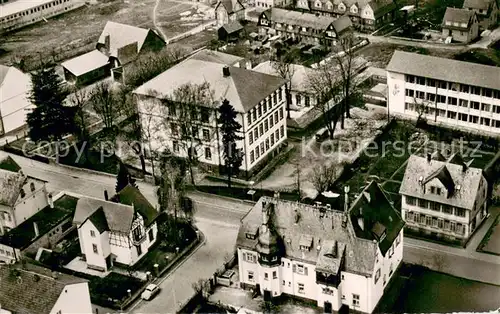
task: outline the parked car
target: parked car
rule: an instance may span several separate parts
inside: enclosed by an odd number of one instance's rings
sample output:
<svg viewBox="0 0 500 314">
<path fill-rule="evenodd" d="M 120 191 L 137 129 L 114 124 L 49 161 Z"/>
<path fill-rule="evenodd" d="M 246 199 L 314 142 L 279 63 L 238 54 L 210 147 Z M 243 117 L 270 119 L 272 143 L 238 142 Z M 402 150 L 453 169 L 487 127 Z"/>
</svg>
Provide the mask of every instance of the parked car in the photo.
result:
<svg viewBox="0 0 500 314">
<path fill-rule="evenodd" d="M 317 142 L 321 142 L 327 140 L 329 137 L 329 132 L 328 128 L 325 127 L 321 129 L 315 134 L 315 137 Z"/>
<path fill-rule="evenodd" d="M 149 284 L 146 288 L 141 295 L 141 298 L 144 300 L 150 300 L 154 298 L 160 291 L 160 288 L 155 284 Z"/>
</svg>

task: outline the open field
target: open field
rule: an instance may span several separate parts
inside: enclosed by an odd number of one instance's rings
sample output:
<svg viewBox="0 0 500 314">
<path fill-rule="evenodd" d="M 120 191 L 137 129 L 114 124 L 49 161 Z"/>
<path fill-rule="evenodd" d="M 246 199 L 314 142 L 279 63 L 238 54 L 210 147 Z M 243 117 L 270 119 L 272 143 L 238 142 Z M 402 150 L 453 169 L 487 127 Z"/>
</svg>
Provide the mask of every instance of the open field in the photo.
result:
<svg viewBox="0 0 500 314">
<path fill-rule="evenodd" d="M 203 23 L 207 22 L 214 17 L 213 9 L 209 6 L 203 3 L 185 1 L 172 0 L 168 1 L 160 1 L 156 14 L 157 18 L 157 24 L 168 38 L 188 31 Z"/>
<path fill-rule="evenodd" d="M 89 5 L 74 11 L 49 19 L 47 23 L 40 23 L 32 25 L 15 32 L 5 35 L 0 52 L 0 63 L 7 64 L 14 62 L 23 62 L 28 70 L 32 69 L 40 59 L 40 55 L 44 58 L 52 58 L 59 63 L 94 49 L 97 41 L 107 21 L 113 21 L 145 28 L 154 28 L 153 21 L 153 11 L 156 0 L 138 0 L 134 1 L 124 0 L 111 0 L 93 5 Z M 158 22 L 163 25 L 167 35 L 176 35 L 189 29 L 188 27 L 178 28 L 174 25 L 185 25 L 180 23 L 181 13 L 195 6 L 191 1 L 163 0 L 157 14 Z"/>
</svg>

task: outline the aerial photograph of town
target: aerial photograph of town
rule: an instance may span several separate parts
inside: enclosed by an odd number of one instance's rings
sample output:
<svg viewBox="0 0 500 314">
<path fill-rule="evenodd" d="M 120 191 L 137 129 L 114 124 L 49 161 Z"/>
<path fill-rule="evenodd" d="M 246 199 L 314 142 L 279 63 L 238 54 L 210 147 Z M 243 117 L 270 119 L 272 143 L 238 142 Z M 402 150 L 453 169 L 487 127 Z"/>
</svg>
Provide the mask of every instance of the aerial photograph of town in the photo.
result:
<svg viewBox="0 0 500 314">
<path fill-rule="evenodd" d="M 292 313 L 296 314 L 461 313 L 500 314 L 500 0 L 0 0 L 0 314 L 63 314 Z"/>
</svg>

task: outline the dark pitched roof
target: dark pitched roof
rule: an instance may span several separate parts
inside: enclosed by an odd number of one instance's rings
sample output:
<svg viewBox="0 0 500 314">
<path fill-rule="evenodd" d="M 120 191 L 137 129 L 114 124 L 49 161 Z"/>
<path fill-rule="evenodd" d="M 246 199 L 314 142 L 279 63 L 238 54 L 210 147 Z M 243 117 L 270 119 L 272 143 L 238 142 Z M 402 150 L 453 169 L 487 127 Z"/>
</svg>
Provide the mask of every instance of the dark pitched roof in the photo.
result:
<svg viewBox="0 0 500 314">
<path fill-rule="evenodd" d="M 475 13 L 476 12 L 465 9 L 455 8 L 448 7 L 443 18 L 442 23 L 442 27 L 446 28 L 463 29 L 468 29 L 471 27 Z M 447 25 L 446 22 L 452 23 L 451 25 Z M 454 25 L 453 23 L 458 23 L 458 25 Z M 461 25 L 466 23 L 465 27 Z"/>
<path fill-rule="evenodd" d="M 387 71 L 419 76 L 475 86 L 496 89 L 500 89 L 500 67 L 482 65 L 476 63 L 466 62 L 408 52 L 398 51 L 397 49 L 394 53 L 387 67 Z M 463 73 L 468 73 L 468 75 L 463 75 Z"/>
<path fill-rule="evenodd" d="M 224 64 L 192 59 L 188 59 L 169 69 L 136 89 L 133 93 L 161 98 L 167 98 L 171 97 L 176 89 L 185 84 L 199 84 L 210 83 L 210 89 L 213 93 L 213 98 L 217 105 L 221 104 L 223 99 L 227 99 L 237 112 L 246 112 L 253 108 L 273 92 L 286 83 L 282 78 L 242 68 L 229 66 L 230 75 L 227 77 L 223 77 L 223 70 Z"/>
<path fill-rule="evenodd" d="M 94 213 L 100 209 L 102 209 L 104 214 L 107 225 L 110 231 L 126 233 L 130 232 L 134 216 L 134 211 L 132 206 L 124 205 L 108 201 L 87 197 L 82 197 L 78 200 L 73 220 L 73 222 L 79 226 L 86 222 Z"/>
<path fill-rule="evenodd" d="M 110 200 L 121 204 L 133 206 L 135 210 L 139 212 L 143 216 L 145 225 L 147 226 L 150 224 L 158 217 L 159 213 L 153 206 L 144 196 L 138 189 L 129 184 L 114 196 Z"/>
<path fill-rule="evenodd" d="M 361 238 L 379 242 L 379 247 L 383 255 L 385 254 L 401 231 L 404 225 L 404 221 L 399 214 L 394 208 L 382 188 L 376 182 L 372 181 L 363 191 L 353 203 L 349 212 L 352 223 L 357 236 Z M 363 222 L 362 226 L 357 222 L 360 218 Z M 386 236 L 382 237 L 385 232 Z"/>
<path fill-rule="evenodd" d="M 37 271 L 30 266 L 25 269 L 18 267 L 12 268 L 5 266 L 0 266 L 0 302 L 2 309 L 6 309 L 16 314 L 50 314 L 64 289 L 72 281 L 67 281 L 67 275 L 61 276 L 65 279 L 55 279 L 41 272 Z M 80 283 L 87 281 L 74 277 L 73 283 Z"/>
<path fill-rule="evenodd" d="M 88 218 L 93 224 L 97 229 L 100 234 L 101 234 L 106 231 L 109 231 L 109 229 L 104 211 L 102 207 L 101 207 L 97 210 Z"/>
<path fill-rule="evenodd" d="M 1 169 L 13 172 L 17 172 L 22 169 L 21 168 L 9 155 L 0 161 L 0 169 Z"/>
<path fill-rule="evenodd" d="M 374 11 L 374 15 L 376 18 L 384 15 L 388 13 L 397 8 L 397 7 L 396 3 L 392 0 L 377 0 L 375 1 L 370 1 L 368 4 L 372 9 Z"/>
<path fill-rule="evenodd" d="M 463 166 L 445 161 L 431 160 L 430 162 L 424 157 L 412 155 L 408 160 L 404 178 L 399 192 L 401 194 L 429 200 L 439 202 L 445 202 L 451 206 L 467 209 L 473 209 L 481 180 L 483 176 L 481 169 L 469 167 L 464 168 Z M 425 193 L 424 186 L 419 181 L 424 181 L 430 177 L 437 178 L 448 187 L 452 186 L 450 181 L 452 181 L 455 188 L 453 193 L 449 197 L 444 200 L 442 196 L 436 195 L 429 193 Z"/>
<path fill-rule="evenodd" d="M 384 196 L 383 192 L 375 192 L 381 187 L 370 185 L 365 193 L 373 194 L 373 204 L 357 199 L 349 211 L 349 217 L 359 214 L 358 207 L 364 204 L 366 215 L 383 224 L 388 229 L 387 236 L 380 244 L 373 240 L 373 236 L 357 232 L 352 219 L 344 228 L 342 222 L 349 219 L 343 212 L 329 210 L 321 212 L 319 208 L 305 204 L 266 197 L 261 198 L 242 220 L 237 239 L 237 246 L 257 251 L 259 240 L 248 238 L 245 234 L 250 233 L 255 234 L 255 230 L 262 230 L 262 209 L 272 202 L 274 210 L 273 227 L 279 236 L 284 247 L 284 254 L 289 258 L 305 261 L 314 264 L 321 269 L 327 271 L 336 271 L 343 260 L 346 271 L 368 275 L 372 275 L 378 245 L 383 252 L 389 248 L 396 235 L 398 235 L 404 224 L 401 218 Z M 311 250 L 300 250 L 300 244 L 311 245 Z M 370 214 L 370 209 L 379 211 Z M 336 249 L 332 248 L 335 242 Z"/>
<path fill-rule="evenodd" d="M 466 164 L 462 156 L 459 152 L 457 152 L 453 154 L 448 158 L 447 162 L 450 163 L 458 165 L 463 166 Z"/>
<path fill-rule="evenodd" d="M 242 30 L 243 28 L 243 27 L 239 21 L 234 21 L 232 22 L 231 22 L 222 26 L 221 28 L 222 28 L 229 34 L 231 34 Z"/>
<path fill-rule="evenodd" d="M 485 10 L 489 9 L 491 3 L 497 0 L 464 0 L 463 8 L 470 9 L 468 8 L 475 9 L 480 9 Z"/>
<path fill-rule="evenodd" d="M 333 21 L 332 24 L 337 34 L 340 35 L 347 30 L 349 30 L 353 25 L 351 20 L 348 16 L 344 15 Z"/>
</svg>

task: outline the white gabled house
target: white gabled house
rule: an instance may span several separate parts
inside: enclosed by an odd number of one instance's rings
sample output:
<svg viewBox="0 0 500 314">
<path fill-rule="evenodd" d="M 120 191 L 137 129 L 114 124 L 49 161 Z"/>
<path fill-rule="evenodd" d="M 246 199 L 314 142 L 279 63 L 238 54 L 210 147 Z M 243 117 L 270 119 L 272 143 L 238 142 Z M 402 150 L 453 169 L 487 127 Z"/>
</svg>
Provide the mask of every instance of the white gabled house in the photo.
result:
<svg viewBox="0 0 500 314">
<path fill-rule="evenodd" d="M 87 197 L 81 197 L 78 201 L 73 221 L 77 226 L 81 251 L 88 268 L 103 271 L 107 271 L 115 265 L 127 267 L 133 265 L 145 255 L 157 239 L 158 228 L 155 220 L 158 216 L 158 212 L 144 197 L 136 188 L 129 185 L 109 200 L 103 200 Z"/>
<path fill-rule="evenodd" d="M 470 167 L 471 161 L 465 162 L 458 152 L 446 158 L 438 151 L 433 154 L 423 157 L 413 155 L 409 158 L 403 181 L 399 192 L 402 196 L 402 215 L 406 222 L 406 227 L 413 231 L 443 239 L 458 241 L 465 244 L 471 235 L 488 215 L 487 206 L 487 199 L 488 183 L 483 174 L 482 169 Z"/>
<path fill-rule="evenodd" d="M 265 197 L 261 198 L 247 215 L 243 218 L 237 239 L 237 249 L 239 269 L 239 276 L 242 288 L 255 288 L 268 300 L 283 294 L 315 301 L 327 313 L 337 312 L 346 307 L 357 312 L 372 313 L 382 296 L 388 283 L 402 261 L 403 253 L 403 232 L 404 222 L 379 185 L 372 182 L 363 191 L 346 211 L 342 212 L 304 204 Z"/>
<path fill-rule="evenodd" d="M 0 161 L 3 165 L 6 161 L 14 166 L 18 170 L 14 171 L 0 168 L 0 235 L 4 234 L 21 224 L 39 211 L 49 205 L 49 195 L 46 188 L 46 181 L 25 175 L 11 157 L 6 157 L 6 159 Z"/>
</svg>

